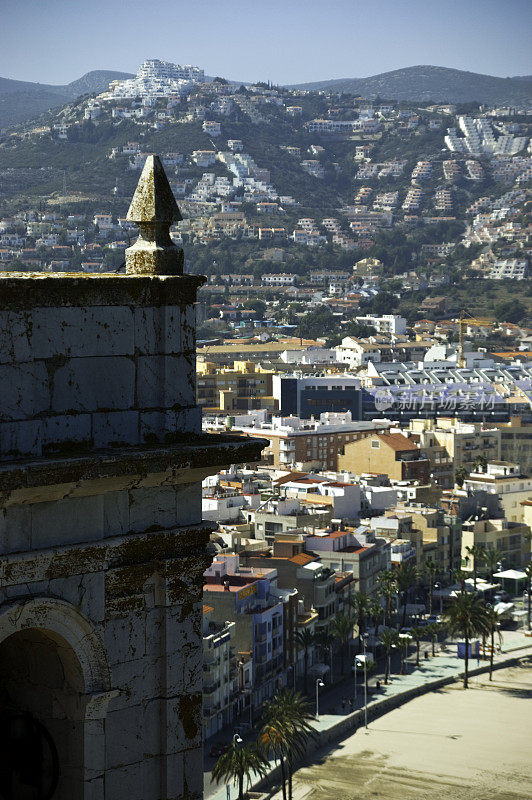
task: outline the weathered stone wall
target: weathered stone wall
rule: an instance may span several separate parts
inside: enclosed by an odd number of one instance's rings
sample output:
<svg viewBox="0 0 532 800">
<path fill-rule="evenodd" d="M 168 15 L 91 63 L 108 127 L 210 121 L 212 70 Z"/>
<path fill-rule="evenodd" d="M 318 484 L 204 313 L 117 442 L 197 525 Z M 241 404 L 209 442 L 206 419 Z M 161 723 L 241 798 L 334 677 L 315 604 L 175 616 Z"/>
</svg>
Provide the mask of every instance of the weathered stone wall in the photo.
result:
<svg viewBox="0 0 532 800">
<path fill-rule="evenodd" d="M 114 275 L 103 279 L 104 291 L 96 282 L 95 276 L 66 282 L 53 276 L 36 280 L 25 276 L 7 278 L 20 292 L 0 296 L 0 456 L 40 455 L 81 448 L 92 449 L 163 442 L 176 431 L 199 433 L 202 415 L 195 403 L 195 310 L 191 300 L 191 291 L 200 280 L 190 276 L 159 279 L 166 291 L 149 292 L 154 279 Z M 61 305 L 53 305 L 55 298 L 50 288 L 64 290 Z M 35 282 L 42 291 L 41 299 L 33 292 Z M 73 305 L 79 296 L 82 306 Z M 33 302 L 43 304 L 28 307 Z"/>
<path fill-rule="evenodd" d="M 232 463 L 256 460 L 265 441 L 202 435 L 200 412 L 195 403 L 195 300 L 201 277 L 182 274 L 182 252 L 169 240 L 168 227 L 180 215 L 159 159 L 149 156 L 130 210 L 144 234 L 126 253 L 127 274 L 0 274 L 0 715 L 29 713 L 50 731 L 58 751 L 61 776 L 54 800 L 199 800 L 203 795 L 202 744 L 202 574 L 212 560 L 205 553 L 212 526 L 201 522 L 201 479 Z M 39 759 L 25 751 L 17 757 Z"/>
<path fill-rule="evenodd" d="M 47 726 L 57 746 L 62 771 L 58 799 L 179 800 L 202 796 L 201 701 L 201 575 L 210 561 L 205 552 L 211 528 L 201 524 L 201 478 L 210 471 L 217 449 L 200 436 L 200 411 L 195 404 L 195 290 L 201 279 L 190 277 L 7 275 L 0 278 L 0 670 L 7 706 L 27 710 Z M 94 653 L 82 654 L 88 640 L 96 642 L 98 673 Z"/>
</svg>

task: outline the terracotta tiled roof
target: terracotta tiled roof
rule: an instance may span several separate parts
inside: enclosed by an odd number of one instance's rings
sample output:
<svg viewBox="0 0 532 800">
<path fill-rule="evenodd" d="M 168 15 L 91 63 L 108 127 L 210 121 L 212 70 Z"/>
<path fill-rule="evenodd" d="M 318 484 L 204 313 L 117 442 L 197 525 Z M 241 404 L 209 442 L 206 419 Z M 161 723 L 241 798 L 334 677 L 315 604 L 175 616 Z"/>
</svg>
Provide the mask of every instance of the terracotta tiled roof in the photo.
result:
<svg viewBox="0 0 532 800">
<path fill-rule="evenodd" d="M 390 434 L 383 434 L 379 433 L 377 435 L 379 439 L 396 451 L 404 451 L 408 450 L 413 451 L 419 451 L 419 448 L 415 444 L 402 434 L 398 433 Z"/>
<path fill-rule="evenodd" d="M 301 566 L 304 566 L 316 560 L 316 557 L 305 553 L 300 553 L 296 555 L 289 559 L 291 562 Z"/>
</svg>

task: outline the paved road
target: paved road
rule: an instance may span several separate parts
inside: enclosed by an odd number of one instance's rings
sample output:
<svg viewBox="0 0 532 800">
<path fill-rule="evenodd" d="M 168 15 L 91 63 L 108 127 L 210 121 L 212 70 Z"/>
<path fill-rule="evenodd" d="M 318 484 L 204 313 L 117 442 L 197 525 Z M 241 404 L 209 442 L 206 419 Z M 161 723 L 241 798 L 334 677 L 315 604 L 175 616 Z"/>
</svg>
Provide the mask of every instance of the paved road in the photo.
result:
<svg viewBox="0 0 532 800">
<path fill-rule="evenodd" d="M 416 657 L 414 647 L 407 660 L 405 675 L 396 674 L 399 668 L 398 661 L 392 665 L 391 681 L 388 686 L 383 686 L 383 671 L 379 672 L 370 678 L 369 687 L 374 690 L 376 681 L 381 680 L 381 688 L 376 697 L 390 697 L 407 689 L 433 681 L 439 678 L 451 677 L 463 672 L 463 660 L 456 657 L 456 645 L 449 642 L 439 646 L 435 659 L 431 655 L 426 661 L 423 655 L 424 650 L 431 651 L 431 645 L 422 643 L 420 666 L 415 666 Z M 354 697 L 354 680 L 350 677 L 338 683 L 321 690 L 319 705 L 320 709 L 320 718 L 315 724 L 317 730 L 326 730 L 351 711 L 348 702 L 343 712 L 341 704 L 342 698 Z M 502 653 L 495 656 L 495 662 L 505 659 L 515 651 L 516 656 L 524 648 L 532 649 L 532 639 L 523 636 L 522 631 L 503 631 Z M 204 793 L 207 800 L 226 800 L 226 787 L 218 787 L 212 782 L 210 772 L 216 760 L 206 755 L 204 769 Z M 358 697 L 354 709 L 363 708 L 363 686 L 359 685 Z M 216 739 L 221 741 L 230 740 L 233 730 L 221 731 Z M 256 738 L 256 730 L 243 736 L 245 742 Z M 236 797 L 236 789 L 231 785 L 231 800 Z M 472 669 L 477 666 L 476 660 L 471 660 L 470 665 Z M 480 660 L 480 665 L 487 663 Z M 374 694 L 370 699 L 376 699 Z"/>
</svg>

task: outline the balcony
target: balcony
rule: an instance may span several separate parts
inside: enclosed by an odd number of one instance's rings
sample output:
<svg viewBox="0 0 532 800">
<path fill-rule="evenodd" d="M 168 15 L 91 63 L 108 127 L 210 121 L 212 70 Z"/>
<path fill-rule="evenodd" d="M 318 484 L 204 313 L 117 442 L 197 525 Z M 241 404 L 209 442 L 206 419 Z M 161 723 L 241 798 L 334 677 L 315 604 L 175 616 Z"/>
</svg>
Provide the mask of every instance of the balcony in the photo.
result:
<svg viewBox="0 0 532 800">
<path fill-rule="evenodd" d="M 206 685 L 203 688 L 203 693 L 204 695 L 211 694 L 220 688 L 220 683 L 221 682 L 217 681 Z"/>
<path fill-rule="evenodd" d="M 203 708 L 203 714 L 205 717 L 209 717 L 214 715 L 215 714 L 219 711 L 221 707 L 220 703 L 215 704 L 204 705 Z"/>
</svg>

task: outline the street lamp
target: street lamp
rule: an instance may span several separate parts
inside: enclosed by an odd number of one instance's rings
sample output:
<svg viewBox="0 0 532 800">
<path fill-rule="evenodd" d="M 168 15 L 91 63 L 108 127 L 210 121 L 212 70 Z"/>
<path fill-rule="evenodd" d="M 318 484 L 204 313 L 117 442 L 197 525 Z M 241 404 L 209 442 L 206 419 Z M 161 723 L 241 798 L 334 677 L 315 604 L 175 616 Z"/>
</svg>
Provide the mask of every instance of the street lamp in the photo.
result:
<svg viewBox="0 0 532 800">
<path fill-rule="evenodd" d="M 399 638 L 401 641 L 402 646 L 401 649 L 401 667 L 400 674 L 404 674 L 404 668 L 407 648 L 409 642 L 412 638 L 411 634 L 406 633 L 402 634 L 399 634 Z"/>
<path fill-rule="evenodd" d="M 319 678 L 316 681 L 316 720 L 319 720 L 319 688 L 321 688 L 325 685 L 323 681 Z"/>
<path fill-rule="evenodd" d="M 439 583 L 435 583 L 434 585 L 434 589 L 438 591 L 439 591 L 440 612 L 440 616 L 443 612 L 442 601 L 442 592 L 440 591 L 443 585 Z"/>
<path fill-rule="evenodd" d="M 364 661 L 364 699 L 365 721 L 365 728 L 367 729 L 368 725 L 367 724 L 367 654 L 366 650 L 367 646 L 368 634 L 364 633 L 362 639 L 363 639 Z"/>
<path fill-rule="evenodd" d="M 232 740 L 233 742 L 233 746 L 236 746 L 237 744 L 241 744 L 243 740 L 242 739 L 238 733 L 235 733 L 233 736 Z"/>
<path fill-rule="evenodd" d="M 396 649 L 398 645 L 394 644 L 391 644 L 390 650 L 388 652 L 388 680 L 391 681 L 391 649 Z"/>
</svg>

